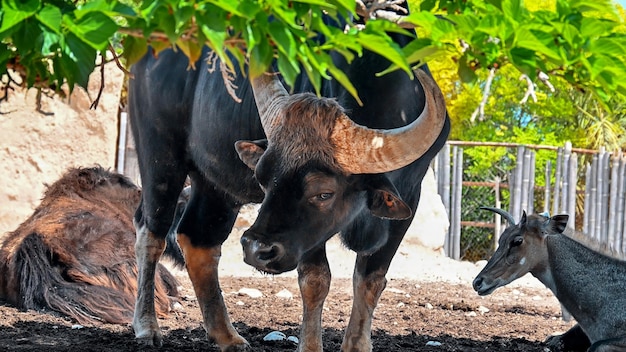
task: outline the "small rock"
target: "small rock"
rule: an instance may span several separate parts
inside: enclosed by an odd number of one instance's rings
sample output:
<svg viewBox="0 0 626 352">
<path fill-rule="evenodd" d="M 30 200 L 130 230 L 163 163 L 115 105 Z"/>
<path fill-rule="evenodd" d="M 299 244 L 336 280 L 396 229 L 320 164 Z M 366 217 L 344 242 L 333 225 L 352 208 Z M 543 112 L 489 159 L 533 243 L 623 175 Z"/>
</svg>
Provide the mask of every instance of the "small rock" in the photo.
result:
<svg viewBox="0 0 626 352">
<path fill-rule="evenodd" d="M 543 297 L 536 295 L 537 296 L 533 296 L 532 299 L 534 301 L 542 301 L 543 299 Z"/>
<path fill-rule="evenodd" d="M 385 290 L 392 293 L 401 294 L 405 294 L 406 292 L 402 290 L 394 288 L 388 288 Z"/>
<path fill-rule="evenodd" d="M 259 298 L 263 296 L 263 295 L 260 290 L 251 288 L 241 288 L 237 293 L 240 295 L 244 295 L 248 296 L 252 298 Z"/>
<path fill-rule="evenodd" d="M 397 308 L 401 308 L 405 306 L 405 303 L 401 302 L 399 302 L 396 306 Z"/>
<path fill-rule="evenodd" d="M 283 333 L 279 331 L 272 331 L 263 337 L 263 340 L 266 341 L 279 341 L 286 340 L 287 338 L 287 336 Z"/>
<path fill-rule="evenodd" d="M 240 300 L 235 303 L 237 306 L 243 306 L 246 304 L 242 301 Z"/>
<path fill-rule="evenodd" d="M 276 294 L 275 296 L 279 298 L 287 299 L 291 299 L 293 298 L 293 294 L 288 290 L 287 289 L 283 289 L 277 293 Z"/>
<path fill-rule="evenodd" d="M 476 317 L 477 315 L 477 313 L 473 311 L 465 313 L 465 316 L 470 317 Z"/>
<path fill-rule="evenodd" d="M 479 306 L 477 310 L 482 314 L 488 313 L 490 310 L 487 308 L 483 306 Z"/>
<path fill-rule="evenodd" d="M 428 303 L 426 303 L 425 306 L 426 309 L 433 309 L 433 308 L 432 304 Z"/>
<path fill-rule="evenodd" d="M 179 311 L 185 310 L 184 309 L 184 308 L 181 303 L 177 301 L 172 304 L 172 310 Z"/>
<path fill-rule="evenodd" d="M 442 345 L 442 343 L 437 341 L 428 341 L 426 344 L 426 346 L 432 346 L 437 347 Z"/>
</svg>

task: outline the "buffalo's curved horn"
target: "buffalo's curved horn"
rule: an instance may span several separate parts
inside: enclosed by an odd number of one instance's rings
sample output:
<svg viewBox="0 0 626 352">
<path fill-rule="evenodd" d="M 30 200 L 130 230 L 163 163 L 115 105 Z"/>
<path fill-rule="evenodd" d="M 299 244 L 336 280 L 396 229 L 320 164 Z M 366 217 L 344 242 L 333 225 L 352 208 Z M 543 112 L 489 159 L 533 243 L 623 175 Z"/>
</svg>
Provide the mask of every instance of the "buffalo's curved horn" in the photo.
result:
<svg viewBox="0 0 626 352">
<path fill-rule="evenodd" d="M 507 220 L 510 225 L 515 225 L 515 221 L 512 215 L 506 211 L 498 208 L 488 207 L 483 206 L 479 209 L 488 210 L 494 212 L 502 216 Z"/>
<path fill-rule="evenodd" d="M 251 78 L 251 83 L 257 107 L 260 117 L 263 129 L 268 137 L 269 136 L 273 127 L 279 122 L 275 120 L 280 116 L 279 109 L 284 105 L 283 98 L 290 96 L 278 78 L 277 74 L 272 71 L 270 71 L 252 79 Z"/>
<path fill-rule="evenodd" d="M 357 124 L 344 114 L 336 122 L 331 137 L 333 143 L 335 147 L 335 158 L 340 166 L 346 171 L 353 174 L 363 174 L 382 173 L 398 169 L 407 165 L 421 157 L 435 142 L 444 126 L 446 115 L 446 111 L 444 99 L 440 89 L 431 77 L 422 70 L 418 69 L 414 71 L 423 88 L 425 96 L 425 104 L 424 109 L 417 119 L 408 125 L 398 128 L 385 130 L 368 128 Z"/>
</svg>

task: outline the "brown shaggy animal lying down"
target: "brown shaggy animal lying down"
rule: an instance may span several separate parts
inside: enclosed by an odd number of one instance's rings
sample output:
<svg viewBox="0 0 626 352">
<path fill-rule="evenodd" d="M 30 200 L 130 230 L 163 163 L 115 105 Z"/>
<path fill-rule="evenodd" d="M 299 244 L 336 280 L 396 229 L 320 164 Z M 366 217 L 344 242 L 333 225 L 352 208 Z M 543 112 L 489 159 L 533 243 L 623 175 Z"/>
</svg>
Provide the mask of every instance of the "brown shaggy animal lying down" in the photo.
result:
<svg viewBox="0 0 626 352">
<path fill-rule="evenodd" d="M 137 291 L 137 268 L 134 249 L 135 239 L 133 216 L 140 200 L 141 190 L 124 176 L 106 170 L 100 167 L 70 169 L 62 178 L 48 187 L 41 202 L 32 215 L 13 232 L 7 234 L 0 248 L 0 298 L 24 310 L 53 310 L 71 317 L 81 324 L 92 324 L 97 322 L 128 323 L 132 321 L 134 307 Z M 156 277 L 156 308 L 158 316 L 165 316 L 170 309 L 170 303 L 178 296 L 176 279 L 160 264 Z"/>
</svg>

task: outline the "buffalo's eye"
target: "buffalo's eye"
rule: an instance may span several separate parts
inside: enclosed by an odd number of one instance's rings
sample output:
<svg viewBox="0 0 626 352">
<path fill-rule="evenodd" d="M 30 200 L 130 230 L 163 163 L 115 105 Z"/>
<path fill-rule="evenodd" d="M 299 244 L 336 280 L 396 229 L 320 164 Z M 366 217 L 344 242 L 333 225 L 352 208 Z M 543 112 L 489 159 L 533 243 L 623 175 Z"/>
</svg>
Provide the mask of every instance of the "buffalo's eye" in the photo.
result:
<svg viewBox="0 0 626 352">
<path fill-rule="evenodd" d="M 331 193 L 327 192 L 329 193 L 321 193 L 316 196 L 317 200 L 321 201 L 325 201 L 331 199 L 334 195 L 335 194 Z"/>
<path fill-rule="evenodd" d="M 513 247 L 520 246 L 523 242 L 523 237 L 515 237 L 511 243 L 511 247 Z"/>
</svg>

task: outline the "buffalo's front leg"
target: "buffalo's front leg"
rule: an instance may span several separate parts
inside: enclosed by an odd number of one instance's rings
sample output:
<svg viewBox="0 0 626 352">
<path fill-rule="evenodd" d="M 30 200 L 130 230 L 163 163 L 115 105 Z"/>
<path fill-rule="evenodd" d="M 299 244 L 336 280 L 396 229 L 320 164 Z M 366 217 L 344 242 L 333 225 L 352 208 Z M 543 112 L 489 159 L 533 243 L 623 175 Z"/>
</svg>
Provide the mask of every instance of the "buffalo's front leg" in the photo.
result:
<svg viewBox="0 0 626 352">
<path fill-rule="evenodd" d="M 300 332 L 298 352 L 320 352 L 323 350 L 322 335 L 322 312 L 324 302 L 328 294 L 331 280 L 331 274 L 324 246 L 309 255 L 302 261 L 298 265 L 298 281 L 301 293 L 303 304 L 303 319 Z"/>
<path fill-rule="evenodd" d="M 154 303 L 155 299 L 155 273 L 157 264 L 165 248 L 165 240 L 156 236 L 148 230 L 145 225 L 137 227 L 137 235 L 135 247 L 136 257 L 138 269 L 138 291 L 133 320 L 132 324 L 138 343 L 153 346 L 151 345 L 162 346 L 162 335 L 157 320 Z"/>
<path fill-rule="evenodd" d="M 371 338 L 371 327 L 374 310 L 383 291 L 386 286 L 385 270 L 381 269 L 364 276 L 361 271 L 355 270 L 353 277 L 353 291 L 354 293 L 353 304 L 349 323 L 346 329 L 342 345 L 342 351 L 372 351 Z M 357 258 L 357 263 L 363 258 Z"/>
<path fill-rule="evenodd" d="M 396 222 L 390 226 L 390 235 L 385 245 L 371 255 L 357 254 L 353 278 L 353 290 L 354 294 L 353 303 L 350 319 L 344 335 L 342 346 L 342 351 L 353 351 L 366 352 L 372 350 L 371 337 L 371 327 L 373 314 L 382 293 L 386 286 L 387 281 L 385 277 L 392 259 L 396 252 L 410 222 L 408 221 Z"/>
<path fill-rule="evenodd" d="M 248 351 L 250 347 L 247 341 L 239 335 L 230 322 L 219 284 L 218 275 L 218 266 L 221 255 L 221 245 L 206 248 L 194 246 L 186 234 L 178 234 L 178 242 L 183 252 L 187 270 L 193 285 L 203 317 L 204 326 L 208 336 L 217 343 L 222 351 Z"/>
</svg>

